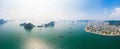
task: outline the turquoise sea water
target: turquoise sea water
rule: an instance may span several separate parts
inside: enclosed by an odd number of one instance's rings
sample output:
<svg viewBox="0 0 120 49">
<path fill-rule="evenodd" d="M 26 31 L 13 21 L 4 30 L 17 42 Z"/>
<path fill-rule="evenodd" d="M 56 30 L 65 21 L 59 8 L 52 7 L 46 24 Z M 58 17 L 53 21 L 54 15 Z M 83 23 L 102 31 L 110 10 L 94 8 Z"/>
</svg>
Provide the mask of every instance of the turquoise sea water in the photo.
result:
<svg viewBox="0 0 120 49">
<path fill-rule="evenodd" d="M 27 30 L 23 28 L 25 27 L 20 26 L 19 24 L 23 22 L 15 21 L 10 21 L 12 22 L 8 22 L 4 24 L 0 25 L 0 49 L 49 49 L 47 48 L 52 49 L 120 49 L 120 38 L 119 36 L 115 37 L 105 36 L 98 35 L 86 32 L 85 33 L 85 29 L 84 31 L 86 24 L 87 26 L 87 22 L 74 22 L 74 23 L 70 21 L 65 21 L 67 22 L 61 21 L 56 22 L 54 27 L 46 27 L 48 28 L 41 27 L 43 28 L 39 27 L 36 27 L 31 30 Z M 36 25 L 40 24 L 42 23 L 36 22 L 38 23 L 34 22 L 36 23 L 32 23 Z"/>
</svg>

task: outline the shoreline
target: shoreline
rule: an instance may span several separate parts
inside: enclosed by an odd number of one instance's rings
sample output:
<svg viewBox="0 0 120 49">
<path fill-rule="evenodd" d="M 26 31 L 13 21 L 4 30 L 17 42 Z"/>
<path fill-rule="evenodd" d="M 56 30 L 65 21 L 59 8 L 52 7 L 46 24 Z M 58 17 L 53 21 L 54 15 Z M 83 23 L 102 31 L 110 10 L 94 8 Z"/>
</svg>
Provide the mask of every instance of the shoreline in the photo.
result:
<svg viewBox="0 0 120 49">
<path fill-rule="evenodd" d="M 94 32 L 92 32 L 86 29 L 86 28 L 85 26 L 85 31 L 89 33 L 100 35 L 107 36 L 120 36 L 120 35 L 116 35 L 110 34 L 102 34 Z"/>
</svg>

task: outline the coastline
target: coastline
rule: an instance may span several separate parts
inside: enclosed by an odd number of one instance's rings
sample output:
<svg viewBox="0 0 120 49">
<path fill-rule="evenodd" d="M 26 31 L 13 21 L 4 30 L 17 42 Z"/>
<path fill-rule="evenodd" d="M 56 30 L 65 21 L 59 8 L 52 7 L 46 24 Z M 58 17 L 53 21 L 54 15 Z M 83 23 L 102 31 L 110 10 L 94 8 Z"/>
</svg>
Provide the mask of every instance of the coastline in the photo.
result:
<svg viewBox="0 0 120 49">
<path fill-rule="evenodd" d="M 102 34 L 94 32 L 90 32 L 92 31 L 86 29 L 88 27 L 85 27 L 85 30 L 86 32 L 99 35 L 108 36 L 120 36 L 120 34 L 116 35 L 110 34 Z"/>
</svg>

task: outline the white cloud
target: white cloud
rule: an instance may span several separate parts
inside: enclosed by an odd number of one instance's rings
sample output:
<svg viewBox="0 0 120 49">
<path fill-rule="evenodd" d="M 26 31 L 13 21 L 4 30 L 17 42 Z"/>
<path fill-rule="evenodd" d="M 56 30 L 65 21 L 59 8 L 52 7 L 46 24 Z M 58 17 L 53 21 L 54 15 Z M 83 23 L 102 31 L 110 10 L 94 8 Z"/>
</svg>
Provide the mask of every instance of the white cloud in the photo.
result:
<svg viewBox="0 0 120 49">
<path fill-rule="evenodd" d="M 54 19 L 52 18 L 57 19 L 74 19 L 72 18 L 77 19 L 75 18 L 79 19 L 76 17 L 74 16 L 81 16 L 78 18 L 82 19 L 83 19 L 83 15 L 85 14 L 78 13 L 76 10 L 75 12 L 73 8 L 72 10 L 69 6 L 72 6 L 70 5 L 75 3 L 75 1 L 73 0 L 0 0 L 1 1 L 0 4 L 1 5 L 3 6 L 0 6 L 0 18 L 14 19 L 18 20 L 19 19 L 36 19 L 34 20 L 39 19 L 37 20 L 45 19 L 49 20 L 50 19 Z M 81 1 L 82 3 L 82 0 Z"/>
<path fill-rule="evenodd" d="M 108 9 L 106 8 L 104 8 L 104 13 L 105 15 L 108 14 Z"/>
<path fill-rule="evenodd" d="M 112 11 L 111 16 L 115 17 L 119 17 L 120 15 L 120 8 L 115 8 L 113 12 Z"/>
</svg>

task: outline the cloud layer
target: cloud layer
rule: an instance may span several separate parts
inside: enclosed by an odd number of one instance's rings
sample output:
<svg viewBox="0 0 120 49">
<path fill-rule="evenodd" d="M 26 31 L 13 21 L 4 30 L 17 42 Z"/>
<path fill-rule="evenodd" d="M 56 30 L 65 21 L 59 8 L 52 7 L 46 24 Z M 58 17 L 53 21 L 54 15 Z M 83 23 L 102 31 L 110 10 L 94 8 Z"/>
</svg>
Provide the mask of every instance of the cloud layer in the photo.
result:
<svg viewBox="0 0 120 49">
<path fill-rule="evenodd" d="M 55 20 L 62 19 L 64 20 L 71 19 L 75 20 L 80 19 L 98 20 L 111 19 L 119 19 L 120 11 L 119 13 L 120 9 L 119 7 L 120 5 L 119 3 L 120 1 L 116 0 L 0 0 L 0 18 L 13 19 L 18 20 L 22 20 L 26 19 L 27 20 L 31 19 L 36 20 Z"/>
</svg>

